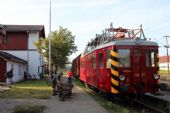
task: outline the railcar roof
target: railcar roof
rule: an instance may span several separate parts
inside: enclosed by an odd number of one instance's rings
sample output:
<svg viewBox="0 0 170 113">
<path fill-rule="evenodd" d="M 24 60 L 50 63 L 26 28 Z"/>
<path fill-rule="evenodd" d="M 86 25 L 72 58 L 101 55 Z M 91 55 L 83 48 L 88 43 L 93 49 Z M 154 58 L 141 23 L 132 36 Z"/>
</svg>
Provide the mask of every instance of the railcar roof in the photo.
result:
<svg viewBox="0 0 170 113">
<path fill-rule="evenodd" d="M 153 41 L 149 41 L 142 39 L 134 39 L 136 40 L 132 39 L 126 39 L 128 40 L 123 39 L 125 40 L 115 40 L 108 43 L 103 44 L 98 46 L 92 50 L 84 54 L 83 56 L 88 54 L 98 49 L 100 49 L 111 46 L 116 45 L 132 46 L 158 46 L 158 44 L 157 43 Z"/>
<path fill-rule="evenodd" d="M 138 39 L 134 40 L 125 40 L 121 41 L 123 40 L 112 41 L 111 43 L 114 45 L 140 45 L 153 46 L 158 46 L 158 44 L 156 42 L 144 40 L 145 39 Z"/>
</svg>

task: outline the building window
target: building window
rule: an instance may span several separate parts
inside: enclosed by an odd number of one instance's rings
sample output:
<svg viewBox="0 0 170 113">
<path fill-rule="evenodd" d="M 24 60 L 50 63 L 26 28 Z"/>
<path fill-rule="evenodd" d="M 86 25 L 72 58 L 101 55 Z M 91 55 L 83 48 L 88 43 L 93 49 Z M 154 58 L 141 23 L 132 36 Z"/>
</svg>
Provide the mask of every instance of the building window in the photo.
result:
<svg viewBox="0 0 170 113">
<path fill-rule="evenodd" d="M 103 67 L 103 53 L 100 53 L 99 56 L 99 67 Z"/>
<path fill-rule="evenodd" d="M 3 44 L 6 45 L 7 45 L 8 39 L 7 35 L 6 37 L 5 35 L 3 38 Z"/>
<path fill-rule="evenodd" d="M 21 75 L 21 72 L 22 68 L 21 70 L 22 66 L 21 64 L 18 64 L 18 75 Z"/>
<path fill-rule="evenodd" d="M 145 53 L 146 59 L 146 66 L 149 67 L 156 67 L 157 66 L 157 62 L 156 58 L 157 60 L 157 55 L 155 51 L 154 50 L 150 50 Z"/>
<path fill-rule="evenodd" d="M 110 55 L 110 51 L 106 51 L 106 68 L 111 68 L 111 60 Z"/>
<path fill-rule="evenodd" d="M 118 51 L 118 55 L 119 67 L 130 67 L 131 63 L 130 62 L 130 50 L 128 49 L 119 49 Z"/>
<path fill-rule="evenodd" d="M 11 68 L 15 69 L 14 68 L 14 64 L 11 64 Z"/>
</svg>

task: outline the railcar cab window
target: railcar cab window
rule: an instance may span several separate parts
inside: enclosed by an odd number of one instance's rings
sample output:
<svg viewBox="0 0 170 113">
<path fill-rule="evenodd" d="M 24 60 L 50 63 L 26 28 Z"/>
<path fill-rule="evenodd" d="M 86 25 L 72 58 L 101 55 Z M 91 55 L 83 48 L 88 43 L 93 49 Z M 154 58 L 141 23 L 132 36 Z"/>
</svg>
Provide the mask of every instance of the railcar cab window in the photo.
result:
<svg viewBox="0 0 170 113">
<path fill-rule="evenodd" d="M 119 67 L 130 67 L 131 63 L 130 62 L 130 50 L 128 49 L 118 49 L 118 55 Z"/>
<path fill-rule="evenodd" d="M 103 67 L 103 53 L 100 53 L 99 56 L 99 67 Z"/>
<path fill-rule="evenodd" d="M 145 53 L 146 59 L 146 66 L 149 67 L 156 67 L 157 65 L 157 54 L 154 50 L 150 50 Z"/>
<path fill-rule="evenodd" d="M 111 68 L 111 62 L 110 55 L 110 51 L 106 51 L 106 68 Z"/>
</svg>

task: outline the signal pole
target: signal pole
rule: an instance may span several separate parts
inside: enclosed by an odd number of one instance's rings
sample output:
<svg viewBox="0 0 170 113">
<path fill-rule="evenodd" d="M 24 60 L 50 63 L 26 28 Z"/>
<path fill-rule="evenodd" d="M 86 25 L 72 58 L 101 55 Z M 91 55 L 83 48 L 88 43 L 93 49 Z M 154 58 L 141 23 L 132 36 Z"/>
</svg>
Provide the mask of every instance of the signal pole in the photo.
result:
<svg viewBox="0 0 170 113">
<path fill-rule="evenodd" d="M 167 62 L 168 72 L 168 76 L 169 74 L 169 55 L 168 48 L 170 48 L 170 47 L 168 43 L 168 39 L 170 36 L 163 36 L 166 38 L 166 42 L 167 46 L 166 44 L 165 47 L 167 50 Z"/>
<path fill-rule="evenodd" d="M 49 62 L 49 68 L 48 66 L 49 70 L 49 75 L 51 78 L 51 0 L 50 1 L 50 6 L 49 19 L 49 60 L 48 64 Z"/>
</svg>

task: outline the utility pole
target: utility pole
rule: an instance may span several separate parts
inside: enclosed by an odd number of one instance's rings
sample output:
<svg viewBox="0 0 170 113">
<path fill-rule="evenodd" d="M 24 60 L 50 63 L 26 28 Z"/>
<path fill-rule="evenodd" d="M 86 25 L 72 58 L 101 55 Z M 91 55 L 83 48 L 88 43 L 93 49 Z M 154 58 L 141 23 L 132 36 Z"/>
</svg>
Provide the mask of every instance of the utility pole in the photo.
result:
<svg viewBox="0 0 170 113">
<path fill-rule="evenodd" d="M 48 66 L 49 69 L 49 75 L 51 78 L 51 0 L 50 1 L 50 6 L 49 19 L 49 63 L 48 61 L 49 67 Z"/>
<path fill-rule="evenodd" d="M 168 43 L 168 39 L 170 36 L 163 36 L 166 38 L 166 42 L 167 46 L 166 44 L 165 47 L 167 50 L 167 62 L 168 72 L 168 76 L 169 74 L 169 55 L 168 48 L 170 48 L 170 47 Z"/>
</svg>

